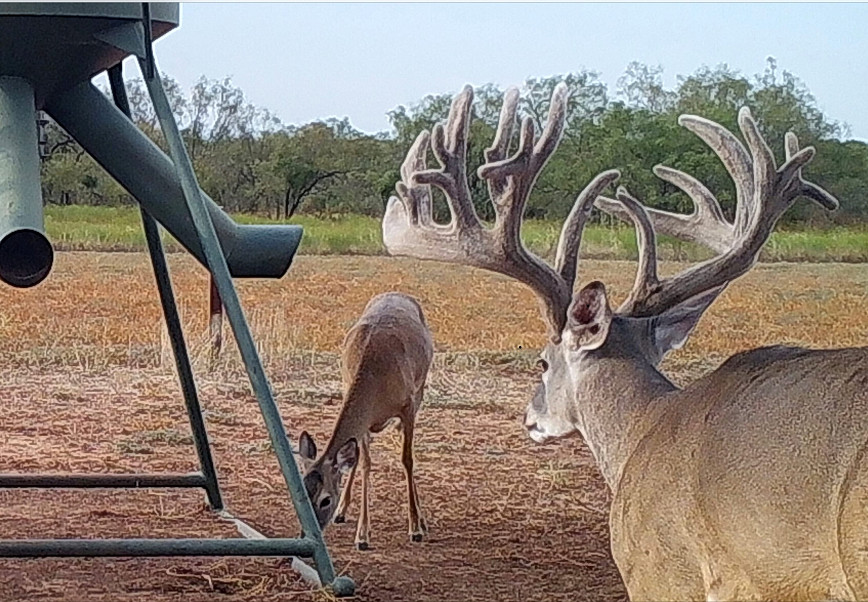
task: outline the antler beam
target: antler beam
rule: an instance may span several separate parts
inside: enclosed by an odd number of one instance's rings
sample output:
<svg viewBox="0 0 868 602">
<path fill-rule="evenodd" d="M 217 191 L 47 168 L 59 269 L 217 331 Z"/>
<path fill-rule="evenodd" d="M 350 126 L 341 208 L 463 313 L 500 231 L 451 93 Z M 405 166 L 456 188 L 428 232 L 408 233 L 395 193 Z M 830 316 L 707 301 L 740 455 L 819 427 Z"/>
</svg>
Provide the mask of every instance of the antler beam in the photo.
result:
<svg viewBox="0 0 868 602">
<path fill-rule="evenodd" d="M 506 93 L 493 143 L 485 152 L 486 163 L 477 170 L 479 177 L 486 180 L 495 215 L 494 227 L 484 228 L 474 209 L 466 174 L 467 140 L 473 94 L 469 85 L 454 99 L 446 124 L 437 124 L 430 135 L 423 131 L 413 144 L 401 169 L 402 180 L 396 186 L 397 196 L 389 199 L 383 222 L 383 237 L 386 248 L 392 254 L 470 265 L 510 276 L 526 284 L 535 291 L 543 305 L 543 314 L 551 336 L 557 338 L 563 329 L 575 279 L 581 235 L 596 196 L 620 176 L 615 170 L 602 173 L 579 195 L 562 231 L 554 269 L 525 248 L 521 240 L 520 231 L 526 204 L 537 177 L 559 144 L 566 122 L 567 88 L 561 83 L 553 92 L 548 119 L 540 137 L 536 137 L 532 120 L 526 117 L 520 124 L 518 147 L 513 155 L 509 155 L 518 106 L 518 92 L 513 88 Z M 446 197 L 451 216 L 448 224 L 435 224 L 432 212 L 431 185 L 440 189 Z M 441 168 L 427 169 L 426 158 L 429 143 Z"/>
</svg>

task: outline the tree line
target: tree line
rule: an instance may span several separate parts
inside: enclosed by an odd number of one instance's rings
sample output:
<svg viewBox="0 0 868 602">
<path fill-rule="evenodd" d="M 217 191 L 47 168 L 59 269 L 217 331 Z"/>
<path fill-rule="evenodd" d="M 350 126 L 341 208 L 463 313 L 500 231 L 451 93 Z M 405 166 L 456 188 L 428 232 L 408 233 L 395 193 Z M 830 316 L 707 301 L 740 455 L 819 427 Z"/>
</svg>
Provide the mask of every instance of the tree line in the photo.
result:
<svg viewBox="0 0 868 602">
<path fill-rule="evenodd" d="M 541 175 L 528 204 L 528 217 L 562 219 L 569 211 L 576 194 L 600 171 L 617 167 L 622 173 L 622 184 L 650 206 L 682 212 L 691 210 L 690 200 L 671 185 L 656 178 L 650 168 L 659 163 L 687 171 L 715 192 L 727 213 L 733 212 L 735 188 L 720 162 L 698 138 L 677 124 L 678 114 L 693 113 L 718 122 L 736 133 L 738 108 L 749 106 L 778 160 L 782 161 L 784 133 L 793 130 L 802 145 L 816 145 L 817 157 L 807 170 L 809 178 L 835 194 L 843 204 L 838 212 L 829 215 L 811 203 L 801 202 L 786 216 L 787 222 L 814 226 L 858 223 L 868 217 L 868 144 L 849 139 L 849 128 L 823 114 L 806 85 L 770 58 L 763 73 L 748 77 L 724 65 L 702 68 L 687 76 L 679 76 L 672 90 L 664 86 L 661 68 L 632 62 L 611 92 L 595 72 L 586 70 L 550 77 L 527 79 L 521 87 L 520 114 L 532 118 L 538 131 L 544 124 L 553 87 L 564 81 L 570 92 L 566 129 L 561 145 Z M 388 111 L 392 131 L 368 134 L 355 129 L 347 119 L 327 119 L 302 125 L 285 125 L 268 110 L 252 105 L 230 79 L 213 80 L 202 77 L 187 94 L 171 77 L 163 81 L 203 189 L 226 210 L 287 219 L 297 213 L 380 215 L 399 178 L 399 166 L 416 135 L 447 116 L 453 94 L 430 95 L 416 103 Z M 126 193 L 52 122 L 46 126 L 43 167 L 43 193 L 47 204 L 117 205 L 132 202 Z M 474 173 L 494 135 L 504 91 L 492 83 L 474 88 L 475 104 L 468 155 L 471 190 L 480 216 L 492 217 L 485 186 Z M 163 145 L 158 123 L 142 80 L 127 82 L 134 122 L 159 145 Z M 437 202 L 439 218 L 447 215 L 444 203 Z"/>
</svg>

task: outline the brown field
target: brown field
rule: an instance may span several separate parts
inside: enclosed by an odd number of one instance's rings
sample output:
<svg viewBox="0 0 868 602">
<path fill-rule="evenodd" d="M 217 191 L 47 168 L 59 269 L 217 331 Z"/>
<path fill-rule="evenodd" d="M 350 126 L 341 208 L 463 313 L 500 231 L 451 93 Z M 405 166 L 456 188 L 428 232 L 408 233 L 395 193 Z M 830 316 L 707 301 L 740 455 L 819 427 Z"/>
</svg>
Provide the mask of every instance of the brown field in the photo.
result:
<svg viewBox="0 0 868 602">
<path fill-rule="evenodd" d="M 353 549 L 355 503 L 347 525 L 331 527 L 326 534 L 337 568 L 357 580 L 359 600 L 624 600 L 624 590 L 609 553 L 606 520 L 609 496 L 583 443 L 578 438 L 538 447 L 524 435 L 518 422 L 534 383 L 532 351 L 543 343 L 543 330 L 532 293 L 509 279 L 470 269 L 380 257 L 301 257 L 283 280 L 240 282 L 242 298 L 291 436 L 306 428 L 323 439 L 339 408 L 339 375 L 336 352 L 344 332 L 374 293 L 397 289 L 420 297 L 432 326 L 439 349 L 416 439 L 418 484 L 431 535 L 422 545 L 408 542 L 399 434 L 389 429 L 373 443 L 372 551 L 358 552 Z M 69 471 L 91 472 L 186 471 L 197 468 L 178 386 L 165 355 L 159 306 L 147 258 L 144 254 L 59 253 L 50 279 L 29 291 L 0 288 L 0 398 L 6 411 L 0 429 L 0 472 Z M 728 290 L 709 312 L 686 348 L 669 357 L 666 368 L 679 383 L 697 377 L 740 349 L 780 342 L 826 347 L 868 344 L 868 269 L 863 265 L 763 264 Z M 312 591 L 275 559 L 0 560 L 0 601 L 27 600 L 185 600 L 322 600 L 326 595 Z M 206 272 L 185 255 L 170 259 L 194 359 L 224 494 L 229 509 L 269 536 L 294 536 L 298 529 L 255 402 L 231 344 L 216 369 L 206 369 L 204 338 L 207 305 Z M 139 491 L 135 492 L 0 491 L 0 537 L 235 536 L 234 528 L 209 514 L 199 492 Z M 634 277 L 630 262 L 584 262 L 581 280 L 604 279 L 620 300 Z"/>
</svg>

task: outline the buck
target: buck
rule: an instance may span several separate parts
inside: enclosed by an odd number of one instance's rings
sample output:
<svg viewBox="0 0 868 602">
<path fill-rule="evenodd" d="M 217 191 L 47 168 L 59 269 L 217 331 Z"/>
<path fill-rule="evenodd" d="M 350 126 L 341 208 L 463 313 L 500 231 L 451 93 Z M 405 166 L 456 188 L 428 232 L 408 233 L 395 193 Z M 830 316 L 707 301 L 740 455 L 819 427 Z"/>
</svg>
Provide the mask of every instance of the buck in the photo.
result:
<svg viewBox="0 0 868 602">
<path fill-rule="evenodd" d="M 554 90 L 545 128 L 537 138 L 531 119 L 523 119 L 516 151 L 510 155 L 518 96 L 514 89 L 506 93 L 495 138 L 477 173 L 487 184 L 496 217 L 492 227 L 483 226 L 473 208 L 466 175 L 467 137 L 473 91 L 466 87 L 454 100 L 447 122 L 419 135 L 401 168 L 401 179 L 383 217 L 383 239 L 390 254 L 465 264 L 508 275 L 531 287 L 539 297 L 550 337 L 539 358 L 543 375 L 525 415 L 525 428 L 536 443 L 580 432 L 592 452 L 613 496 L 609 525 L 613 557 L 632 600 L 868 600 L 868 348 L 817 350 L 776 346 L 741 352 L 683 390 L 678 388 L 657 369 L 664 355 L 684 344 L 704 312 L 732 281 L 749 271 L 779 218 L 802 195 L 832 210 L 838 203 L 829 193 L 802 178 L 802 169 L 816 154 L 812 147 L 801 149 L 793 133 L 785 137 L 785 163 L 779 168 L 749 111 L 742 108 L 737 119 L 748 148 L 723 126 L 692 115 L 678 120 L 711 147 L 734 179 L 737 201 L 733 221 L 727 220 L 715 196 L 691 175 L 664 166 L 655 167 L 656 175 L 688 194 L 696 208 L 690 216 L 646 208 L 620 186 L 614 200 L 600 195 L 620 177 L 617 171 L 602 172 L 579 194 L 562 230 L 552 267 L 523 247 L 520 237 L 524 208 L 538 174 L 556 148 L 564 128 L 567 94 L 563 85 Z M 603 283 L 591 282 L 573 294 L 582 231 L 594 206 L 635 223 L 640 254 L 635 284 L 627 299 L 614 310 Z M 666 279 L 658 277 L 656 232 L 704 244 L 717 256 Z M 433 222 L 431 185 L 444 192 L 452 215 L 448 225 Z M 441 167 L 430 170 L 425 164 L 429 143 Z"/>
<path fill-rule="evenodd" d="M 392 292 L 379 295 L 370 300 L 359 319 L 346 334 L 342 354 L 343 405 L 323 454 L 317 459 L 317 446 L 306 430 L 299 438 L 299 451 L 304 471 L 304 483 L 320 526 L 324 527 L 331 521 L 343 524 L 357 467 L 360 467 L 362 494 L 355 541 L 358 550 L 368 550 L 370 525 L 368 508 L 371 434 L 380 432 L 395 418 L 399 419 L 403 432 L 402 462 L 406 473 L 408 496 L 409 531 L 412 542 L 421 542 L 427 529 L 419 504 L 414 478 L 413 440 L 416 416 L 422 402 L 425 382 L 433 357 L 433 339 L 419 303 L 408 295 Z M 348 479 L 340 488 L 345 475 Z"/>
</svg>

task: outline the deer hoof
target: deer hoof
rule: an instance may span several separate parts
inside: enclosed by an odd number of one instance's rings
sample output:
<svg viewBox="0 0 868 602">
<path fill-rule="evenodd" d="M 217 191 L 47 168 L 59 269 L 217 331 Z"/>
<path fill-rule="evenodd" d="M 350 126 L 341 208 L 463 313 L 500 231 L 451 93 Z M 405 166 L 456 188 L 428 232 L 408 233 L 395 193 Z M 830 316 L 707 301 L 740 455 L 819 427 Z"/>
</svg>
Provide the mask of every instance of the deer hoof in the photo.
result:
<svg viewBox="0 0 868 602">
<path fill-rule="evenodd" d="M 357 550 L 361 551 L 365 551 L 369 549 L 369 545 L 368 542 L 360 541 L 362 542 L 356 542 L 356 546 Z"/>
<path fill-rule="evenodd" d="M 346 522 L 346 519 L 344 515 L 336 515 L 333 519 L 333 523 L 336 524 L 342 524 Z"/>
<path fill-rule="evenodd" d="M 418 543 L 423 541 L 423 534 L 421 533 L 414 533 L 412 534 L 411 535 L 411 540 Z"/>
</svg>

